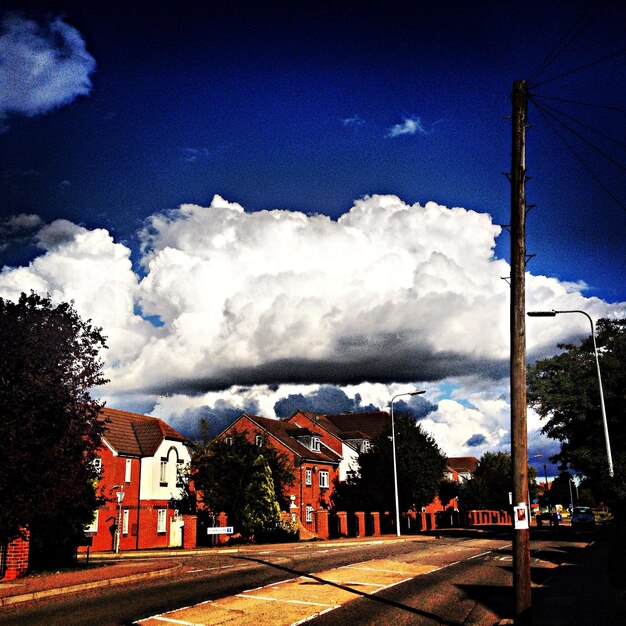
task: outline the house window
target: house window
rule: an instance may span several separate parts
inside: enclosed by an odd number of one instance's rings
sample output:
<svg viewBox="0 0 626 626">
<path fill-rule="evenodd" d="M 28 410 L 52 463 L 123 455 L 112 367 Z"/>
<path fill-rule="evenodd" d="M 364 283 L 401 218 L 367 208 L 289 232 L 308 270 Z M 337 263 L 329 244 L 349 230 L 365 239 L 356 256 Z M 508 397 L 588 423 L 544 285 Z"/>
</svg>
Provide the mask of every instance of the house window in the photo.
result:
<svg viewBox="0 0 626 626">
<path fill-rule="evenodd" d="M 319 487 L 322 488 L 328 488 L 329 486 L 329 472 L 324 470 L 320 470 L 319 473 Z"/>
<path fill-rule="evenodd" d="M 362 445 L 362 452 L 367 453 L 370 449 L 370 441 L 368 440 L 363 440 Z"/>
<path fill-rule="evenodd" d="M 183 463 L 182 461 L 178 461 L 176 467 L 176 486 L 180 488 L 184 487 L 184 472 Z"/>
<path fill-rule="evenodd" d="M 100 457 L 95 457 L 92 462 L 92 466 L 98 477 L 100 477 L 102 472 L 102 458 Z"/>
<path fill-rule="evenodd" d="M 309 523 L 313 521 L 313 508 L 311 505 L 307 505 L 305 511 L 306 509 L 306 522 L 310 522 Z"/>
<path fill-rule="evenodd" d="M 122 513 L 122 532 L 125 536 L 126 535 L 128 534 L 129 526 L 129 513 L 130 513 L 129 509 L 124 509 Z"/>
<path fill-rule="evenodd" d="M 162 486 L 167 486 L 167 459 L 162 458 L 160 462 L 160 478 L 159 478 L 161 487 Z"/>
<path fill-rule="evenodd" d="M 308 487 L 309 486 L 312 484 L 312 470 L 310 469 L 306 469 L 305 472 L 305 483 Z"/>
<path fill-rule="evenodd" d="M 256 435 L 255 440 L 255 445 L 259 447 L 262 447 L 263 443 L 263 439 L 262 435 Z"/>
<path fill-rule="evenodd" d="M 127 460 L 126 458 L 125 473 L 125 480 L 126 484 L 131 482 L 132 468 L 132 459 L 128 458 Z"/>
<path fill-rule="evenodd" d="M 225 438 L 225 441 L 226 445 L 232 446 L 233 444 L 233 438 L 229 436 Z"/>
<path fill-rule="evenodd" d="M 94 532 L 94 533 L 98 531 L 98 516 L 99 512 L 97 509 L 94 513 L 94 516 L 92 521 L 89 525 L 85 527 L 84 532 Z"/>
<path fill-rule="evenodd" d="M 311 450 L 315 452 L 320 452 L 320 439 L 321 438 L 313 436 L 311 440 Z"/>
<path fill-rule="evenodd" d="M 157 533 L 166 533 L 166 529 L 167 509 L 157 509 Z"/>
</svg>

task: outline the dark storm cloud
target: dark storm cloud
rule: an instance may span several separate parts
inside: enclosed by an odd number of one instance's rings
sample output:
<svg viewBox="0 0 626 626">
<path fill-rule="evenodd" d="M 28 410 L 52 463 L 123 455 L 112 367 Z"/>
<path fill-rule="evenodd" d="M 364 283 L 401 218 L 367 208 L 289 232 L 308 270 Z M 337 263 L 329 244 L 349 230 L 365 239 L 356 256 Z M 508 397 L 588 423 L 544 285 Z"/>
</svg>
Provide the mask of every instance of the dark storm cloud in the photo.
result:
<svg viewBox="0 0 626 626">
<path fill-rule="evenodd" d="M 279 417 L 289 417 L 298 410 L 306 410 L 321 414 L 339 414 L 353 412 L 360 412 L 375 411 L 379 408 L 372 405 L 361 406 L 361 394 L 356 394 L 354 398 L 350 398 L 343 390 L 330 386 L 324 386 L 309 394 L 291 394 L 275 403 L 274 408 L 275 414 Z"/>
<path fill-rule="evenodd" d="M 486 443 L 487 439 L 484 435 L 478 433 L 473 435 L 466 441 L 464 445 L 470 447 L 478 447 Z"/>
</svg>

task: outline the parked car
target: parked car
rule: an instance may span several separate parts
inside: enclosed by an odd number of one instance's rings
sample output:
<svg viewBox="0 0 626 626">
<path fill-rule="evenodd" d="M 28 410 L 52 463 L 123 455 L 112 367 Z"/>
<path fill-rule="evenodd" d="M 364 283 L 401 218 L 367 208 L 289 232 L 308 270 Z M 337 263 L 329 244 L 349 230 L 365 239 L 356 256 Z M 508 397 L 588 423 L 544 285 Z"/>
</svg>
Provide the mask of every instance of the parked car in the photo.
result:
<svg viewBox="0 0 626 626">
<path fill-rule="evenodd" d="M 593 511 L 588 507 L 578 506 L 573 508 L 573 512 L 571 518 L 571 526 L 574 528 L 591 528 L 595 527 L 595 517 Z"/>
<path fill-rule="evenodd" d="M 557 511 L 550 512 L 549 510 L 544 512 L 538 513 L 536 515 L 536 522 L 538 527 L 542 527 L 543 522 L 547 522 L 551 526 L 558 526 L 562 519 L 562 515 Z"/>
</svg>

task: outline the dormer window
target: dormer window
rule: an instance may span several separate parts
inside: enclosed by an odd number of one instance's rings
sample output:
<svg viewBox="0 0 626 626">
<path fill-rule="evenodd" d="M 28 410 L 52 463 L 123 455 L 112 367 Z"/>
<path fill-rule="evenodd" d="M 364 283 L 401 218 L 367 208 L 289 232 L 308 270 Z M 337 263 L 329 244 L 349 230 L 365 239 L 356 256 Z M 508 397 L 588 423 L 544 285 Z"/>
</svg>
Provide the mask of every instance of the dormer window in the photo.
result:
<svg viewBox="0 0 626 626">
<path fill-rule="evenodd" d="M 313 436 L 311 439 L 311 450 L 315 452 L 320 452 L 321 446 L 319 437 Z"/>
</svg>

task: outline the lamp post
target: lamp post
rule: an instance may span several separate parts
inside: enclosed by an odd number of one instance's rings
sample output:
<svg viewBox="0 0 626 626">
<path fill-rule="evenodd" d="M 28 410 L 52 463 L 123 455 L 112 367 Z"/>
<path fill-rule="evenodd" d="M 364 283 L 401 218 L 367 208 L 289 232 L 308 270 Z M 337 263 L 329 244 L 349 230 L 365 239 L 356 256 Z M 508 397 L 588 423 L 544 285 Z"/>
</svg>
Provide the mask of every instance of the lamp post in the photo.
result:
<svg viewBox="0 0 626 626">
<path fill-rule="evenodd" d="M 124 490 L 124 483 L 119 485 L 115 485 L 111 488 L 114 489 L 118 488 L 121 490 L 116 493 L 118 504 L 117 526 L 116 530 L 115 543 L 115 554 L 119 553 L 120 549 L 121 538 L 122 508 L 122 503 L 125 495 Z"/>
<path fill-rule="evenodd" d="M 578 507 L 579 503 L 579 498 L 578 485 L 573 478 L 570 478 L 570 491 L 571 489 L 571 484 L 575 484 L 574 485 L 576 492 L 576 504 Z"/>
<path fill-rule="evenodd" d="M 399 538 L 401 534 L 400 529 L 400 517 L 399 506 L 398 483 L 396 453 L 395 432 L 393 403 L 396 398 L 403 396 L 412 396 L 424 394 L 424 390 L 416 391 L 400 393 L 393 396 L 390 403 L 391 411 L 392 440 L 393 460 L 394 482 L 395 498 L 396 520 L 396 527 L 397 535 Z"/>
<path fill-rule="evenodd" d="M 598 381 L 602 416 L 607 457 L 609 477 L 613 477 L 614 473 L 609 434 L 604 399 L 598 353 L 593 322 L 591 318 L 585 311 L 579 310 L 564 310 L 560 311 L 554 310 L 549 311 L 530 311 L 526 314 L 531 317 L 553 317 L 558 314 L 569 313 L 577 313 L 585 315 L 590 323 L 595 357 Z"/>
</svg>

